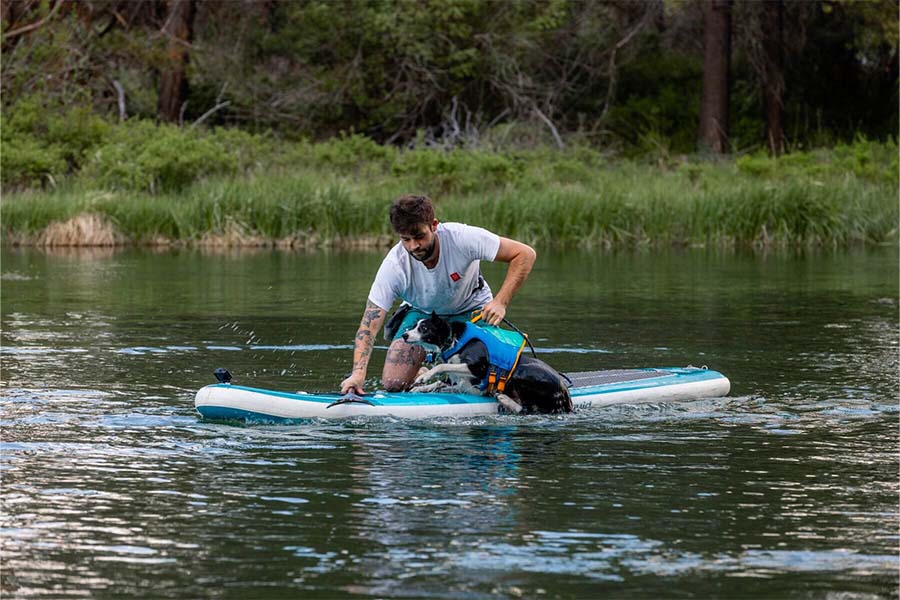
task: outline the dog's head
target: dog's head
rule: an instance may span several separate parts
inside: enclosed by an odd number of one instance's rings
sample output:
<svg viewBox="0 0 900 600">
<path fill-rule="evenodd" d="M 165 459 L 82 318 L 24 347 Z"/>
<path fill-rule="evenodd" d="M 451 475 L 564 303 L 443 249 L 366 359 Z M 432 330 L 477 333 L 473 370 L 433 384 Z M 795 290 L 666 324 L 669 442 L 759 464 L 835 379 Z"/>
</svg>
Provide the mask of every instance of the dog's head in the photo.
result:
<svg viewBox="0 0 900 600">
<path fill-rule="evenodd" d="M 402 334 L 402 339 L 407 343 L 421 346 L 430 352 L 435 352 L 439 351 L 447 345 L 450 339 L 451 331 L 449 323 L 445 320 L 440 318 L 433 312 L 431 316 L 427 318 L 419 320 L 414 327 L 408 330 Z"/>
</svg>

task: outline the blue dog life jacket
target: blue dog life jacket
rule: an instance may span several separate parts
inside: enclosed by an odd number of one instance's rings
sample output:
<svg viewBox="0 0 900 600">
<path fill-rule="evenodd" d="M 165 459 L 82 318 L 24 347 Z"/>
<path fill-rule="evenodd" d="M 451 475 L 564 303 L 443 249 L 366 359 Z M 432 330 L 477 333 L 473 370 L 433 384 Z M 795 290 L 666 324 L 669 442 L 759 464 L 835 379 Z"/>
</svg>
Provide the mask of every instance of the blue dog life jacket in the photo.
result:
<svg viewBox="0 0 900 600">
<path fill-rule="evenodd" d="M 507 382 L 517 368 L 519 360 L 526 343 L 526 335 L 518 332 L 488 325 L 478 325 L 467 321 L 465 330 L 456 343 L 441 354 L 442 361 L 446 362 L 453 356 L 461 351 L 466 344 L 473 340 L 480 340 L 486 347 L 490 366 L 487 374 L 480 386 L 482 390 L 491 393 L 504 391 Z"/>
</svg>

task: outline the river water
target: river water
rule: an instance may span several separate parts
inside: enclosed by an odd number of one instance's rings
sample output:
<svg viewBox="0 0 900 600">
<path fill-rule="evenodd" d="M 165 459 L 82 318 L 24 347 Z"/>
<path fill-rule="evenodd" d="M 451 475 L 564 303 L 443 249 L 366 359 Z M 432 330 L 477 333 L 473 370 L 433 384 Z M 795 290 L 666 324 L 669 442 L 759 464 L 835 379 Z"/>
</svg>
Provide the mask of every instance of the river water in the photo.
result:
<svg viewBox="0 0 900 600">
<path fill-rule="evenodd" d="M 326 252 L 70 251 L 2 250 L 2 503 L 2 590 L 4 597 L 429 598 L 761 597 L 859 599 L 898 595 L 898 259 L 896 247 L 869 250 L 759 253 L 701 250 L 658 252 L 540 252 L 538 264 L 507 315 L 533 338 L 544 359 L 563 371 L 650 366 L 709 365 L 732 379 L 731 396 L 685 403 L 611 407 L 571 415 L 419 421 L 361 419 L 285 426 L 244 426 L 200 421 L 193 409 L 193 395 L 219 365 L 229 367 L 238 383 L 289 390 L 333 390 L 350 367 L 352 340 L 380 252 Z M 484 265 L 485 274 L 496 290 L 504 272 L 498 265 Z M 369 375 L 380 371 L 381 349 Z"/>
</svg>

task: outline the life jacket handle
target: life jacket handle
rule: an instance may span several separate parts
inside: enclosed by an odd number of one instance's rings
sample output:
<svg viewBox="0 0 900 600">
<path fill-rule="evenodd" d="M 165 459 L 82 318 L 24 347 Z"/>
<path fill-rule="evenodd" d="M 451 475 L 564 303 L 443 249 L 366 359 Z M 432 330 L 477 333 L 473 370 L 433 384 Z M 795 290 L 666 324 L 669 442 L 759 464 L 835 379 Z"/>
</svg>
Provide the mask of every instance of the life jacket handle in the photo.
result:
<svg viewBox="0 0 900 600">
<path fill-rule="evenodd" d="M 531 351 L 532 356 L 536 358 L 536 352 L 527 334 L 520 329 L 504 317 L 502 321 L 515 331 L 521 334 L 524 338 Z M 471 313 L 470 323 L 474 324 L 483 319 L 482 309 L 474 309 Z"/>
</svg>

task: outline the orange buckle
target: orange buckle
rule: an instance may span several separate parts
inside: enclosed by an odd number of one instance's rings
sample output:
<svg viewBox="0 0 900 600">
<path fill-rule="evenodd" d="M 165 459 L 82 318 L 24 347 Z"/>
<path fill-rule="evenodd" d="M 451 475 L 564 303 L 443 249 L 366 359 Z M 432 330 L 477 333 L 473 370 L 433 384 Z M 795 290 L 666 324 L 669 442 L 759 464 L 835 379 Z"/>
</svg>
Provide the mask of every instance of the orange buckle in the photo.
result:
<svg viewBox="0 0 900 600">
<path fill-rule="evenodd" d="M 495 388 L 497 380 L 497 373 L 495 369 L 493 369 L 489 372 L 488 379 L 488 383 L 486 388 L 489 393 L 493 392 Z"/>
</svg>

